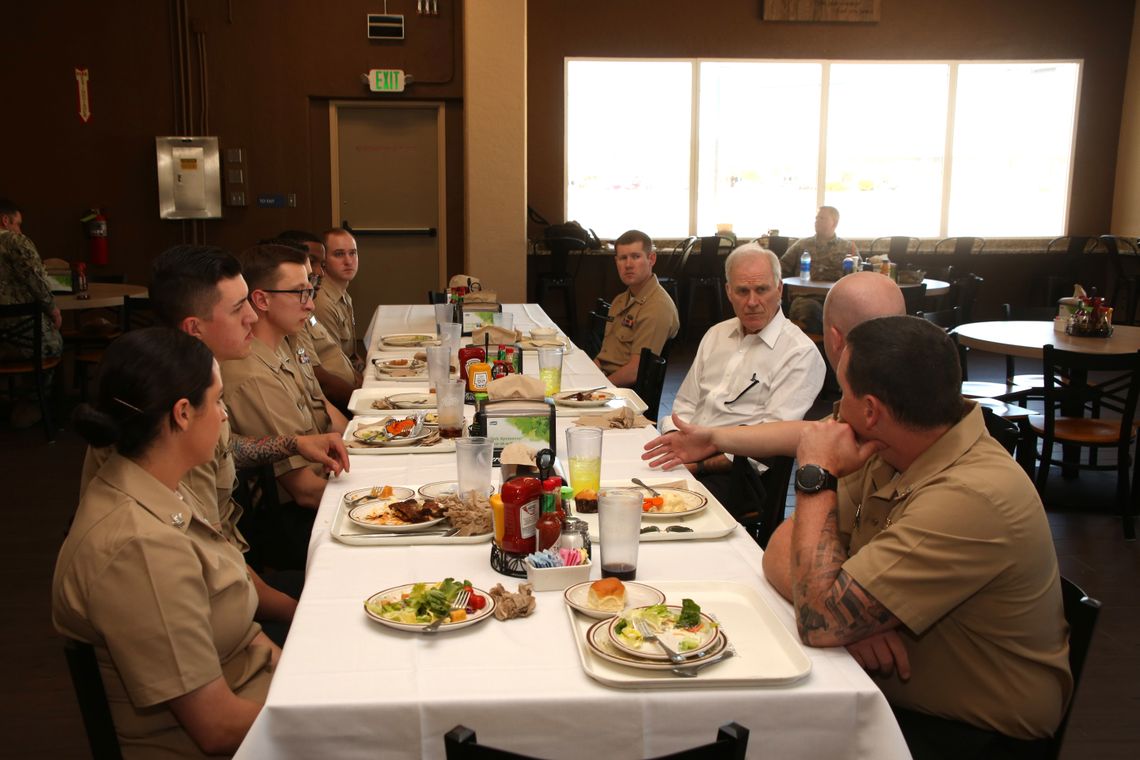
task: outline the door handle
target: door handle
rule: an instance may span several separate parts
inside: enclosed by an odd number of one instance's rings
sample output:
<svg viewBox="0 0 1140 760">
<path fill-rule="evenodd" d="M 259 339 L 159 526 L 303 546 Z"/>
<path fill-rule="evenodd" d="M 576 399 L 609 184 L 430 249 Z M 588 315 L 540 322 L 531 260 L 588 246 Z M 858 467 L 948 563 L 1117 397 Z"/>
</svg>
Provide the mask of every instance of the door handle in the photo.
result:
<svg viewBox="0 0 1140 760">
<path fill-rule="evenodd" d="M 399 236 L 415 236 L 436 237 L 438 228 L 433 227 L 404 227 L 380 228 L 352 227 L 347 220 L 342 220 L 342 228 L 355 235 L 384 236 L 388 237 Z"/>
</svg>

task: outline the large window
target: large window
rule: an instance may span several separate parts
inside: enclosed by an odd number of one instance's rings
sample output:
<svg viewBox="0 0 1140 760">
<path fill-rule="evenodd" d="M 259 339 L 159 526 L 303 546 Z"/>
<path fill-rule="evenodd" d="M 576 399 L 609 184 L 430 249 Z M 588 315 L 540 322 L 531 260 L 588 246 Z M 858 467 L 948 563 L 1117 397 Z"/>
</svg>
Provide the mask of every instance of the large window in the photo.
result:
<svg viewBox="0 0 1140 760">
<path fill-rule="evenodd" d="M 1076 62 L 887 62 L 649 61 L 569 59 L 566 66 L 566 214 L 610 238 L 633 226 L 662 238 L 712 233 L 718 224 L 731 224 L 740 237 L 757 236 L 774 227 L 786 234 L 809 234 L 817 205 L 834 205 L 842 211 L 841 234 L 853 237 L 907 235 L 1054 236 L 1065 232 L 1080 64 Z"/>
</svg>

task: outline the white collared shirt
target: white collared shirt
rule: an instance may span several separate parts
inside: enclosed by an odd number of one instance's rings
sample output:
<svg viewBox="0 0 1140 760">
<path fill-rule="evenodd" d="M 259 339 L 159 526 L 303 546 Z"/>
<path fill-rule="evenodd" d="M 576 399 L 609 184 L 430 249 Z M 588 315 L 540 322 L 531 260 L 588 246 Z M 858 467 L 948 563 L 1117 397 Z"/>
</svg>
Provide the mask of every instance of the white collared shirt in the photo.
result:
<svg viewBox="0 0 1140 760">
<path fill-rule="evenodd" d="M 824 382 L 826 367 L 818 348 L 799 328 L 778 311 L 767 326 L 757 334 L 745 335 L 739 319 L 734 317 L 711 327 L 702 339 L 692 364 L 676 396 L 672 410 L 687 422 L 707 426 L 752 424 L 761 422 L 800 420 L 811 407 Z M 676 428 L 669 415 L 664 415 L 658 424 L 663 433 Z"/>
</svg>

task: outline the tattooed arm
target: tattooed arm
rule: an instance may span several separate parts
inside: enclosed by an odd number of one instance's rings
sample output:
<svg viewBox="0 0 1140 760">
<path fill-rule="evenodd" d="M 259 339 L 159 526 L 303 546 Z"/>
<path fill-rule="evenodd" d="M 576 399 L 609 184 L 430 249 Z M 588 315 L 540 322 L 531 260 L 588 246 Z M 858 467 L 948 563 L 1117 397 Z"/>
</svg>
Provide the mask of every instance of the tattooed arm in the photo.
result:
<svg viewBox="0 0 1140 760">
<path fill-rule="evenodd" d="M 231 450 L 237 468 L 248 468 L 273 463 L 297 454 L 297 436 L 291 435 L 268 436 L 257 438 L 232 434 L 231 439 Z"/>
</svg>

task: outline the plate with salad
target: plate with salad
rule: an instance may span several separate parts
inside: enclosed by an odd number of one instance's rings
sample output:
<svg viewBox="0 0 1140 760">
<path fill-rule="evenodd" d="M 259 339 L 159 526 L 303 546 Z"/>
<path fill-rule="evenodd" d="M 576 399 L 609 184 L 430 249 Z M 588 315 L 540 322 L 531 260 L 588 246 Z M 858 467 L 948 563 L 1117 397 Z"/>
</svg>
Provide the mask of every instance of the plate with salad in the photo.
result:
<svg viewBox="0 0 1140 760">
<path fill-rule="evenodd" d="M 399 630 L 418 632 L 441 617 L 445 620 L 438 628 L 439 632 L 455 630 L 482 622 L 491 616 L 497 604 L 486 591 L 473 587 L 468 580 L 459 581 L 450 577 L 438 582 L 421 582 L 401 585 L 377 592 L 364 601 L 364 609 L 367 616 L 382 625 Z M 463 588 L 471 594 L 465 610 L 451 610 L 451 603 Z"/>
<path fill-rule="evenodd" d="M 641 620 L 661 639 L 675 651 L 686 657 L 701 655 L 722 636 L 716 621 L 701 611 L 697 603 L 690 599 L 682 599 L 682 606 L 659 604 L 634 608 L 611 620 L 608 627 L 609 640 L 620 652 L 646 659 L 666 661 L 668 657 L 655 641 L 646 641 L 635 627 L 633 620 Z"/>
</svg>

